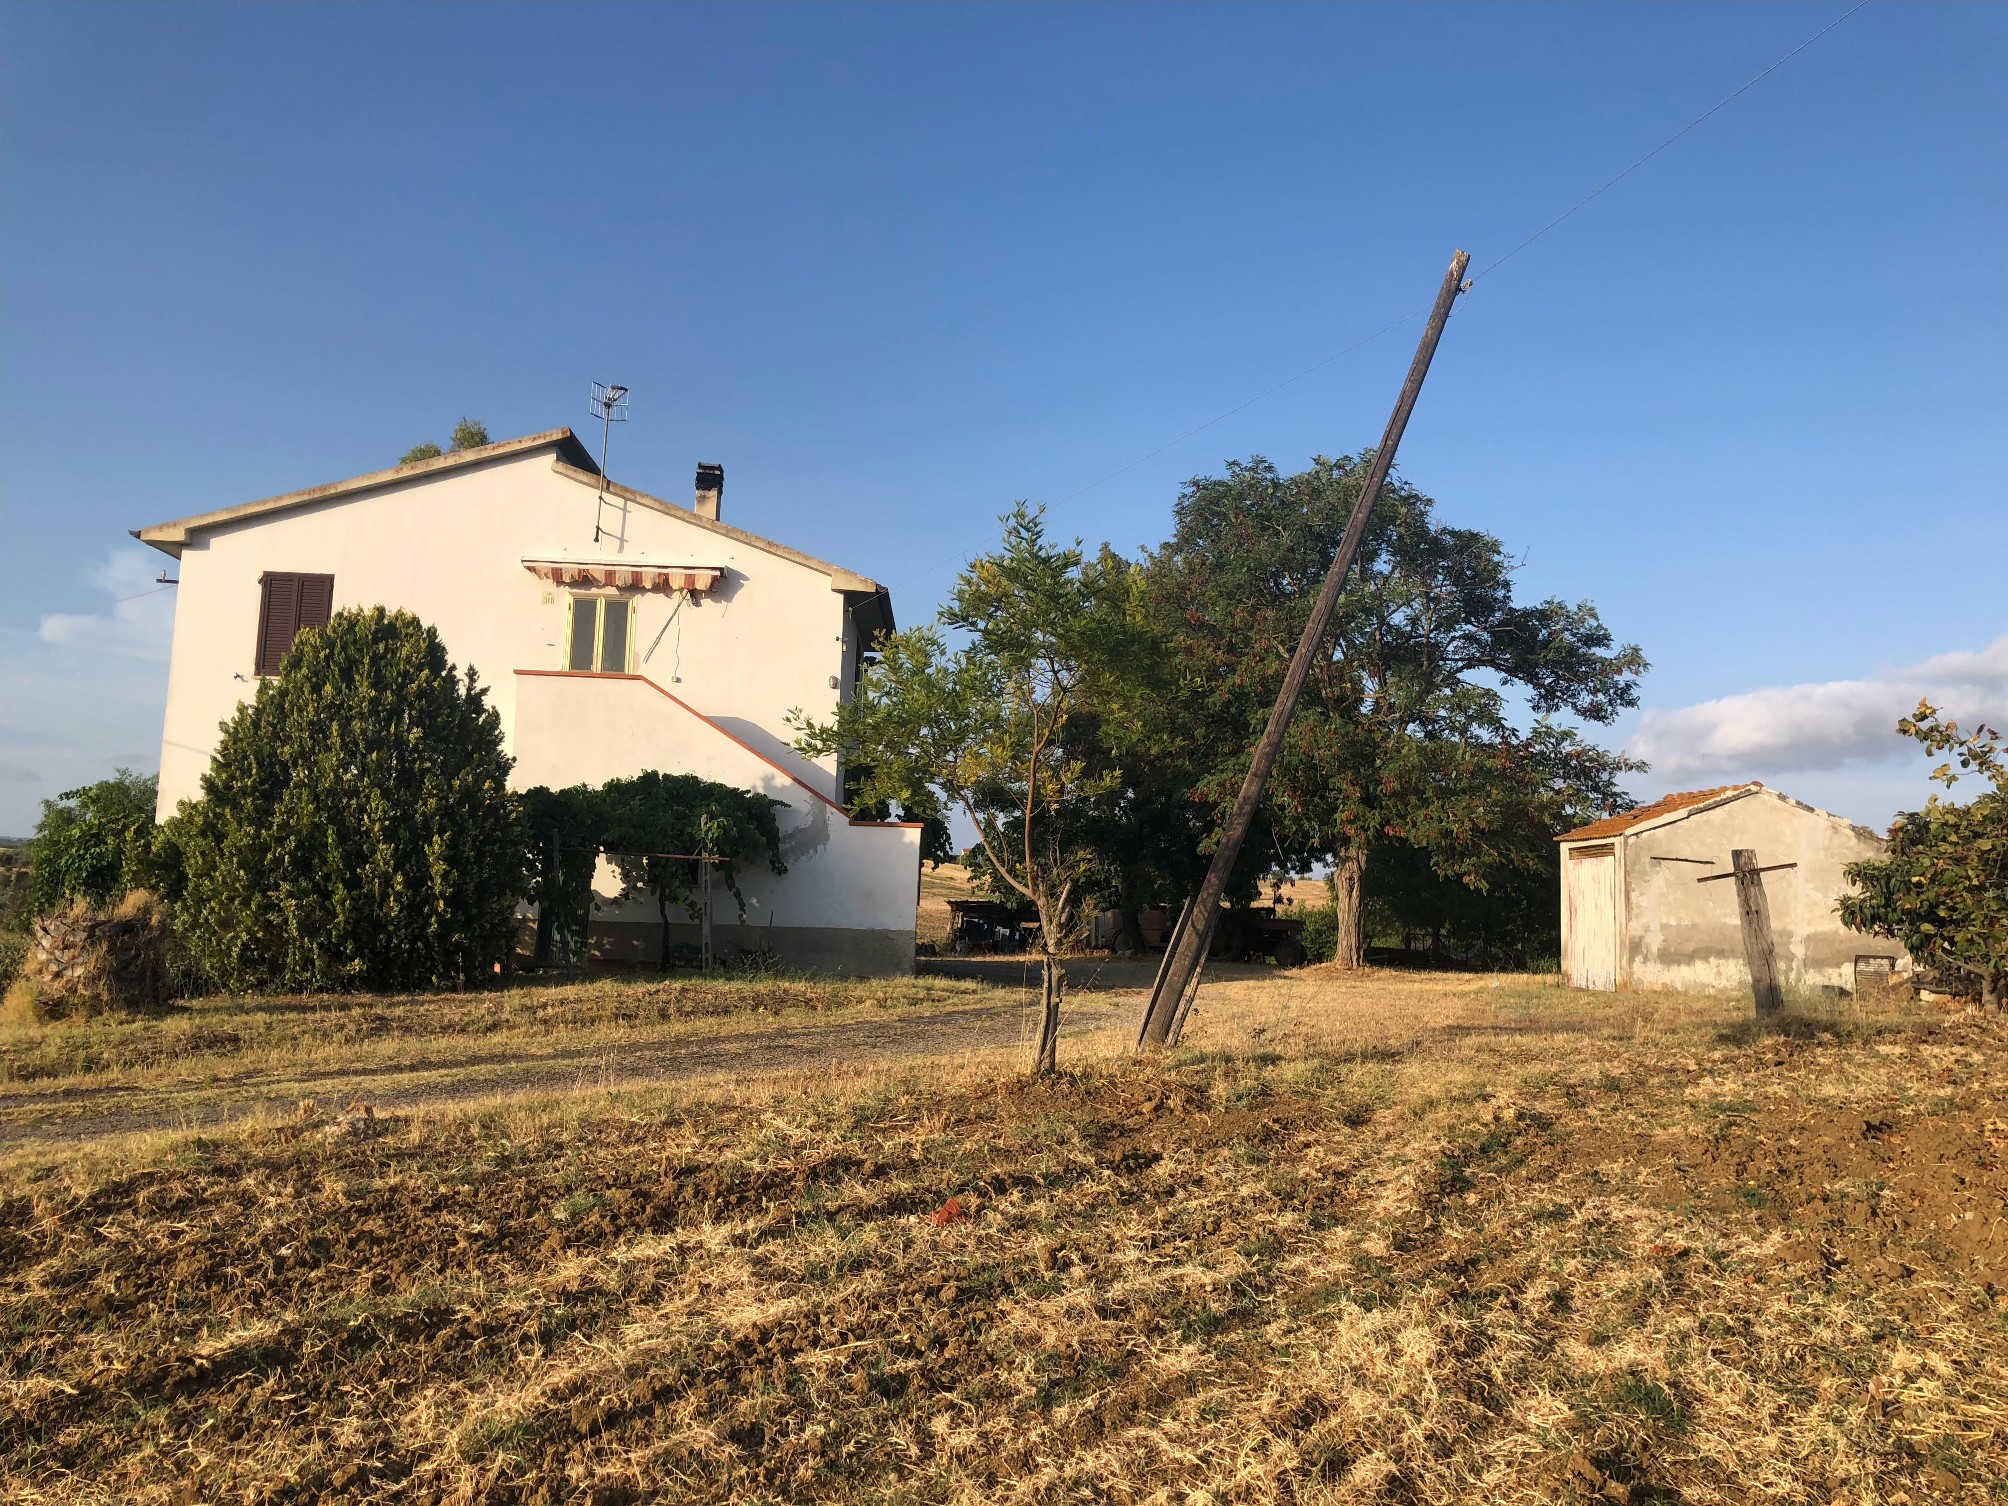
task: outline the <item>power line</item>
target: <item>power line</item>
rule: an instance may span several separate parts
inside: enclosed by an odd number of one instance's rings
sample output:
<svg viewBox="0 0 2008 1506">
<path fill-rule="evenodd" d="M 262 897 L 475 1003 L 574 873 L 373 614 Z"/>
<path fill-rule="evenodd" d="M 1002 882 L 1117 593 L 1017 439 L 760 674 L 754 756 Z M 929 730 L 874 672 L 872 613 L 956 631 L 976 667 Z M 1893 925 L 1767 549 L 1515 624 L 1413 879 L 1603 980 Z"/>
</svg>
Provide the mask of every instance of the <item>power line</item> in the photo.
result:
<svg viewBox="0 0 2008 1506">
<path fill-rule="evenodd" d="M 1831 21 L 1619 172 L 1534 233 L 1486 266 L 1471 279 L 1474 285 L 1491 272 L 1573 216 L 1601 195 L 1681 139 L 1873 1 L 1859 0 L 1851 8 Z"/>
<path fill-rule="evenodd" d="M 1424 304 L 1403 316 L 1187 431 L 1183 434 L 1060 499 L 1054 506 L 1061 506 L 1113 479 L 1294 383 L 1391 332 L 1429 311 L 1430 305 Z"/>
<path fill-rule="evenodd" d="M 1471 277 L 1472 286 L 1582 210 L 1601 195 L 1645 165 L 1872 2 L 1861 0 L 1819 29 L 1560 214 Z M 1153 449 L 1059 499 L 1053 506 L 1062 506 L 1167 451 L 1428 312 L 1427 303 Z M 927 570 L 953 560 L 967 560 L 974 551 L 964 550 L 929 563 Z"/>
<path fill-rule="evenodd" d="M 115 599 L 107 605 L 114 606 L 153 595 L 172 588 L 179 582 L 168 582 L 157 586 L 152 589 L 124 597 Z"/>
</svg>

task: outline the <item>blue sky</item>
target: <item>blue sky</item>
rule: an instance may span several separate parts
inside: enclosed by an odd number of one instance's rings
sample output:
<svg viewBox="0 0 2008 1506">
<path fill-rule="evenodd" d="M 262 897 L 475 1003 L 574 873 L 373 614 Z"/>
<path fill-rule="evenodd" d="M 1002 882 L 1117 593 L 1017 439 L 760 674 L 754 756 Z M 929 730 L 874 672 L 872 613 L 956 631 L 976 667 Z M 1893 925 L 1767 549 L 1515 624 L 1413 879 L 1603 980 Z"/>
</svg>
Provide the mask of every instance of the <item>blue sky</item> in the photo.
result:
<svg viewBox="0 0 2008 1506">
<path fill-rule="evenodd" d="M 44 794 L 156 757 L 173 592 L 143 595 L 167 559 L 130 544 L 129 528 L 377 468 L 471 413 L 499 437 L 585 421 L 590 379 L 624 381 L 635 396 L 610 464 L 617 478 L 682 499 L 697 459 L 726 465 L 728 519 L 891 583 L 903 622 L 920 621 L 1014 497 L 1050 504 L 1057 527 L 1128 549 L 1162 538 L 1180 481 L 1255 452 L 1288 466 L 1375 440 L 1417 333 L 1411 322 L 1156 454 L 1161 446 L 1428 301 L 1454 246 L 1482 268 L 1846 9 L 1846 4 L 1648 7 L 69 6 L 12 2 L 0 18 L 0 833 L 25 830 Z M 2006 291 L 1994 257 L 2008 233 L 2008 7 L 1871 4 L 1481 283 L 1459 307 L 1401 458 L 1449 520 L 1495 531 L 1523 561 L 1524 591 L 1589 599 L 1653 660 L 1643 712 L 1608 735 L 1656 758 L 1639 793 L 1754 777 L 1878 826 L 1928 789 L 1887 726 L 1924 688 L 2008 722 L 2008 511 L 2002 454 Z"/>
</svg>

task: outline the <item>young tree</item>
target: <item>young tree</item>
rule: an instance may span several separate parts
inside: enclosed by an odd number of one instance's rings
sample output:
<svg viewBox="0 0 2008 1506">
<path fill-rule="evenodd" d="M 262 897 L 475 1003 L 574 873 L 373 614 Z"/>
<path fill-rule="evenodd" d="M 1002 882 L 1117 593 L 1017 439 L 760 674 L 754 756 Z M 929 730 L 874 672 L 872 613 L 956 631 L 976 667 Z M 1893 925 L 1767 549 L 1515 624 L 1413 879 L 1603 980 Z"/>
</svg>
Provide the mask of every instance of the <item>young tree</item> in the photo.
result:
<svg viewBox="0 0 2008 1506">
<path fill-rule="evenodd" d="M 763 860 L 775 875 L 785 873 L 775 811 L 782 802 L 691 775 L 648 771 L 631 778 L 610 781 L 596 793 L 603 823 L 599 841 L 622 878 L 625 899 L 652 892 L 659 910 L 661 959 L 666 967 L 671 955 L 671 908 L 680 904 L 694 921 L 699 915 L 703 863 L 691 860 L 702 855 L 722 859 L 710 865 L 714 882 L 722 883 L 744 919 L 745 901 L 734 875 L 745 864 Z"/>
<path fill-rule="evenodd" d="M 375 989 L 464 986 L 506 955 L 512 943 L 522 853 L 505 784 L 509 770 L 499 720 L 470 668 L 463 684 L 435 632 L 409 613 L 373 609 L 338 612 L 326 627 L 301 632 L 274 677 L 226 723 L 198 802 L 183 805 L 175 823 L 186 860 L 187 890 L 176 914 L 197 960 L 226 988 Z"/>
<path fill-rule="evenodd" d="M 2008 992 L 2008 764 L 1997 732 L 1983 725 L 1968 735 L 1923 699 L 1912 716 L 1899 721 L 1896 728 L 1936 756 L 1951 752 L 1960 769 L 1985 778 L 1992 788 L 1966 805 L 1952 805 L 1933 794 L 1922 811 L 1899 814 L 1891 829 L 1885 858 L 1850 864 L 1844 873 L 1857 892 L 1841 897 L 1836 910 L 1851 929 L 1900 941 L 1918 964 L 1964 976 L 1975 989 L 1984 1009 L 2000 1009 Z M 1961 776 L 1947 761 L 1930 777 L 1950 788 Z"/>
<path fill-rule="evenodd" d="M 407 465 L 438 458 L 447 453 L 467 450 L 487 445 L 491 442 L 487 429 L 482 422 L 464 416 L 451 432 L 448 448 L 444 450 L 434 442 L 426 441 L 414 446 L 401 457 L 399 464 Z"/>
<path fill-rule="evenodd" d="M 60 794 L 55 800 L 46 800 L 30 847 L 32 906 L 36 914 L 49 914 L 81 899 L 96 908 L 108 908 L 133 889 L 144 889 L 171 900 L 180 889 L 179 851 L 155 821 L 158 777 L 119 769 L 111 778 Z"/>
<path fill-rule="evenodd" d="M 1141 635 L 1132 580 L 1107 557 L 1085 562 L 1081 550 L 1048 542 L 1041 511 L 1020 503 L 1005 519 L 1000 549 L 973 561 L 958 582 L 939 624 L 964 637 L 954 651 L 935 627 L 910 630 L 880 640 L 880 660 L 862 675 L 857 693 L 828 724 L 796 719 L 797 747 L 814 758 L 834 754 L 867 772 L 859 782 L 859 803 L 895 802 L 912 817 L 959 809 L 973 824 L 995 878 L 1038 912 L 1043 1008 L 1033 1071 L 1054 1071 L 1064 979 L 1061 952 L 1073 929 L 1080 886 L 1095 857 L 1067 818 L 1082 803 L 1117 787 L 1120 772 L 1111 767 L 1092 772 L 1069 742 L 1076 720 L 1093 710 L 1112 728 L 1134 721 L 1131 689 Z"/>
<path fill-rule="evenodd" d="M 1515 727 L 1507 711 L 1509 689 L 1539 718 L 1561 711 L 1605 723 L 1636 702 L 1636 680 L 1647 666 L 1636 646 L 1617 646 L 1589 603 L 1516 602 L 1510 562 L 1497 538 L 1436 523 L 1429 498 L 1391 477 L 1365 537 L 1354 576 L 1333 614 L 1330 651 L 1315 663 L 1265 796 L 1275 847 L 1288 868 L 1331 864 L 1342 963 L 1361 961 L 1363 881 L 1375 844 L 1393 835 L 1427 851 L 1440 872 L 1477 881 L 1492 846 L 1506 839 L 1513 783 L 1565 751 L 1568 763 L 1615 793 L 1614 774 L 1639 767 L 1554 727 L 1533 734 Z M 1153 613 L 1173 649 L 1184 680 L 1157 735 L 1164 754 L 1188 761 L 1192 786 L 1218 810 L 1231 804 L 1341 536 L 1371 458 L 1315 459 L 1310 469 L 1287 478 L 1260 457 L 1188 484 L 1177 505 L 1175 536 L 1144 563 Z"/>
</svg>

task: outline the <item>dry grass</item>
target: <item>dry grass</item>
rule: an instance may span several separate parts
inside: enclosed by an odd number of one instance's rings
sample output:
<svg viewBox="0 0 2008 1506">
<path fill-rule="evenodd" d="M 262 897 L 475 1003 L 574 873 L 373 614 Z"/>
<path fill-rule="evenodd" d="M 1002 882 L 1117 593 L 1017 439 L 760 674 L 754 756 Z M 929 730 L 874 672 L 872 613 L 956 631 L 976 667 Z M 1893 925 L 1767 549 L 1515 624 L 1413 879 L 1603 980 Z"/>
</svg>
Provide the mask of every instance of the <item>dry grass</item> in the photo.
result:
<svg viewBox="0 0 2008 1506">
<path fill-rule="evenodd" d="M 2008 1260 L 2002 1031 L 1969 1018 L 1806 1008 L 1781 1032 L 1752 1031 L 1733 1001 L 1573 995 L 1542 979 L 1310 975 L 1208 987 L 1182 1053 L 1141 1068 L 1122 1059 L 1128 1021 L 1069 1042 L 1072 1073 L 1031 1085 L 1002 1054 L 640 1094 L 581 1093 L 411 1118 L 343 1116 L 16 1160 L 0 1198 L 0 1498 L 86 1501 L 279 1500 L 1021 1502 L 1942 1501 L 2008 1496 L 2008 1324 L 1993 1288 Z"/>
<path fill-rule="evenodd" d="M 950 935 L 952 915 L 948 907 L 950 900 L 970 899 L 973 895 L 968 869 L 959 863 L 946 863 L 931 867 L 923 867 L 917 913 L 916 934 L 919 941 L 944 946 Z"/>
<path fill-rule="evenodd" d="M 48 1028 L 0 1031 L 0 1086 L 26 1084 L 76 1086 L 112 1083 L 134 1090 L 194 1073 L 328 1062 L 364 1066 L 419 1060 L 439 1045 L 479 1042 L 506 1049 L 562 1041 L 635 1041 L 660 1030 L 676 1034 L 714 1030 L 729 1020 L 775 1025 L 940 1005 L 981 996 L 970 984 L 943 979 L 803 980 L 763 978 L 706 980 L 694 978 L 639 981 L 603 978 L 574 984 L 530 985 L 461 994 L 221 996 L 195 1000 L 163 1017 L 62 1022 Z"/>
<path fill-rule="evenodd" d="M 279 1106 L 290 1112 L 302 1098 L 468 1096 L 616 1077 L 622 1064 L 684 1062 L 725 1038 L 746 1039 L 791 1026 L 899 1019 L 911 1013 L 983 1002 L 989 996 L 972 984 L 944 979 L 834 981 L 769 978 L 708 981 L 686 978 L 520 986 L 473 993 L 396 996 L 219 997 L 197 1000 L 162 1017 L 71 1020 L 36 1028 L 0 1029 L 0 1145 L 32 1129 L 87 1133 L 107 1119 L 197 1126 Z"/>
</svg>

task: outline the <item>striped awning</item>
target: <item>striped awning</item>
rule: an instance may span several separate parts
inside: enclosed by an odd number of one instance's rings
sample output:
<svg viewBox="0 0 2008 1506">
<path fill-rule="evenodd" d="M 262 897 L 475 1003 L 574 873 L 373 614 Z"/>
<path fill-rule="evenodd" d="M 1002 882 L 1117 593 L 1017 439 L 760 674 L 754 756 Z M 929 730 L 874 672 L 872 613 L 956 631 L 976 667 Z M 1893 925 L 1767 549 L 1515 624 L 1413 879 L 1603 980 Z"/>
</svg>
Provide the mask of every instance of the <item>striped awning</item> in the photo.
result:
<svg viewBox="0 0 2008 1506">
<path fill-rule="evenodd" d="M 539 577 L 557 585 L 625 589 L 701 592 L 711 591 L 725 571 L 720 567 L 653 563 L 629 560 L 575 560 L 524 558 L 523 565 Z"/>
</svg>

